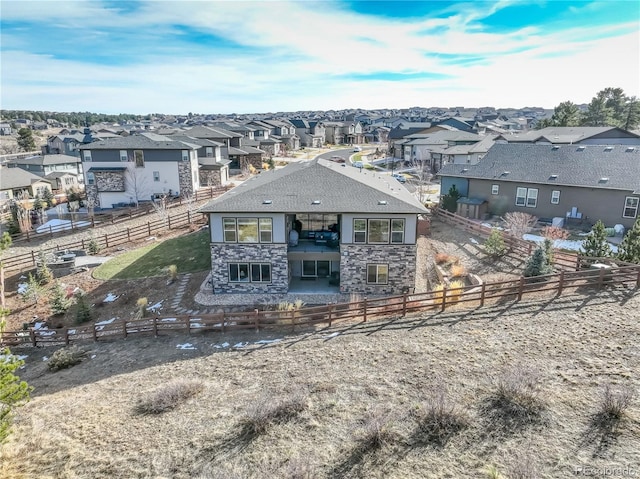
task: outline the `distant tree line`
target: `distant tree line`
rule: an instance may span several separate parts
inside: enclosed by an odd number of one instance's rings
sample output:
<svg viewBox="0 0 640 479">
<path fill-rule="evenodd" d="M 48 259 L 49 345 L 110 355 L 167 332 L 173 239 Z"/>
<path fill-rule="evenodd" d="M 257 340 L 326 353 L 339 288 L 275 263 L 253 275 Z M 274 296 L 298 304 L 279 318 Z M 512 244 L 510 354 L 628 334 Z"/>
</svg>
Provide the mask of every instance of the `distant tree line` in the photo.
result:
<svg viewBox="0 0 640 479">
<path fill-rule="evenodd" d="M 617 127 L 627 130 L 635 130 L 640 124 L 640 100 L 634 96 L 627 96 L 621 88 L 606 88 L 596 94 L 588 105 L 586 111 L 582 111 L 579 106 L 570 101 L 563 102 L 554 108 L 554 112 L 551 118 L 541 120 L 537 125 L 538 129 L 555 126 L 565 127 L 578 126 L 604 126 Z"/>
<path fill-rule="evenodd" d="M 151 115 L 144 115 L 122 114 L 114 115 L 86 112 L 57 112 L 41 111 L 19 110 L 2 110 L 1 115 L 4 121 L 11 121 L 19 119 L 27 119 L 36 122 L 40 122 L 52 119 L 69 126 L 81 127 L 87 124 L 92 125 L 98 123 L 122 123 L 128 120 L 137 121 L 145 119 L 151 119 Z"/>
</svg>

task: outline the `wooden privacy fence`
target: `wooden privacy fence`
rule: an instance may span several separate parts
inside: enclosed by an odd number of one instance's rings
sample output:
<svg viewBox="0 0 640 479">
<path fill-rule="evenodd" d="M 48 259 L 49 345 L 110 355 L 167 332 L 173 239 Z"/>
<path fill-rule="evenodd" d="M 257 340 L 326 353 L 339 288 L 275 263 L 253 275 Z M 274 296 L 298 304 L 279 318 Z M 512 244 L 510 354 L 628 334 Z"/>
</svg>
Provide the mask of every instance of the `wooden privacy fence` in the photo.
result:
<svg viewBox="0 0 640 479">
<path fill-rule="evenodd" d="M 493 227 L 485 226 L 469 219 L 450 212 L 442 208 L 437 208 L 434 212 L 436 216 L 440 219 L 486 239 L 490 235 Z M 503 234 L 503 240 L 511 252 L 527 257 L 531 255 L 537 246 L 535 243 L 523 240 L 508 234 Z M 558 251 L 554 251 L 553 258 L 553 264 L 556 269 L 575 271 L 580 268 L 580 255 Z"/>
<path fill-rule="evenodd" d="M 144 224 L 132 227 L 124 227 L 121 231 L 95 236 L 95 240 L 101 250 L 148 237 L 155 233 L 169 229 L 178 229 L 194 223 L 205 223 L 206 219 L 202 213 L 186 211 L 182 213 L 167 216 L 167 220 L 158 219 L 153 221 L 148 221 Z M 85 250 L 91 240 L 83 239 L 79 241 L 59 244 L 48 248 L 42 248 L 37 251 L 33 250 L 28 253 L 10 256 L 3 260 L 5 272 L 35 267 L 40 251 L 47 253 L 64 250 Z"/>
<path fill-rule="evenodd" d="M 557 274 L 499 282 L 485 283 L 479 286 L 470 286 L 433 291 L 419 294 L 409 294 L 310 307 L 289 311 L 258 311 L 232 313 L 228 312 L 203 315 L 183 315 L 172 317 L 114 321 L 108 324 L 102 323 L 57 329 L 43 329 L 0 333 L 0 345 L 30 345 L 34 346 L 71 344 L 76 342 L 105 340 L 136 335 L 158 335 L 173 332 L 215 331 L 222 333 L 248 329 L 257 331 L 272 329 L 294 332 L 298 328 L 320 325 L 331 325 L 338 322 L 359 319 L 363 321 L 424 311 L 444 311 L 451 306 L 473 308 L 510 300 L 519 301 L 525 296 L 545 292 L 554 292 L 557 296 L 570 289 L 583 288 L 602 288 L 614 285 L 626 285 L 636 289 L 640 288 L 640 265 L 627 265 L 608 269 L 573 271 L 562 271 Z"/>
<path fill-rule="evenodd" d="M 119 209 L 109 212 L 97 213 L 92 216 L 76 214 L 79 219 L 70 219 L 71 223 L 68 228 L 62 230 L 54 226 L 45 231 L 38 233 L 34 231 L 28 231 L 14 235 L 12 235 L 12 243 L 16 244 L 50 238 L 59 237 L 74 233 L 78 230 L 83 230 L 89 227 L 93 228 L 130 220 L 146 216 L 155 213 L 155 209 L 149 201 L 136 207 L 128 207 L 123 209 Z M 216 197 L 230 189 L 230 187 L 223 186 L 196 191 L 189 201 L 198 202 Z M 187 200 L 181 197 L 178 197 L 167 202 L 167 208 L 168 210 L 185 204 Z"/>
</svg>

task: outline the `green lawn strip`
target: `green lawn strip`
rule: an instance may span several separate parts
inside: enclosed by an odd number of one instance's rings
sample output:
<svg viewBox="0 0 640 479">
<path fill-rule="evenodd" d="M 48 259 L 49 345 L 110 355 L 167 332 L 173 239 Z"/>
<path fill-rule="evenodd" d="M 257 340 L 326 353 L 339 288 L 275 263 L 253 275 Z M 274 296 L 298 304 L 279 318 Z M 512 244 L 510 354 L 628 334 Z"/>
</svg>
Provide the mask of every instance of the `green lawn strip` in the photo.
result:
<svg viewBox="0 0 640 479">
<path fill-rule="evenodd" d="M 178 267 L 178 273 L 202 271 L 210 268 L 210 254 L 208 229 L 198 232 L 189 234 L 157 243 L 153 243 L 122 254 L 106 262 L 94 270 L 94 277 L 101 280 L 120 279 L 132 279 L 164 275 L 167 266 L 174 264 Z"/>
</svg>

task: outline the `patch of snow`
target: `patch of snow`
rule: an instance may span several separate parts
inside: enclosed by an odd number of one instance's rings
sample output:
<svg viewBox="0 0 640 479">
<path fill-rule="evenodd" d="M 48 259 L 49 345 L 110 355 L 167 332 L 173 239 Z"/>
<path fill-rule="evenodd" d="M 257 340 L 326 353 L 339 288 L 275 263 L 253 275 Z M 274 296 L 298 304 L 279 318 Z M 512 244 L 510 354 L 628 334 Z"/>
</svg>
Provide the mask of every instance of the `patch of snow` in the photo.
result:
<svg viewBox="0 0 640 479">
<path fill-rule="evenodd" d="M 10 360 L 15 359 L 22 360 L 26 359 L 29 355 L 18 355 L 10 354 L 6 355 L 2 354 L 1 356 L 0 354 L 0 361 L 7 362 Z"/>
<path fill-rule="evenodd" d="M 231 345 L 227 342 L 225 342 L 219 345 L 213 345 L 214 348 L 218 349 L 230 347 L 228 346 Z"/>
<path fill-rule="evenodd" d="M 254 343 L 255 344 L 269 344 L 278 342 L 282 340 L 283 339 L 277 338 L 279 339 L 267 340 L 260 340 Z"/>
<path fill-rule="evenodd" d="M 336 337 L 341 333 L 338 332 L 337 332 L 330 334 L 322 337 L 325 339 L 328 339 Z"/>
<path fill-rule="evenodd" d="M 147 311 L 154 312 L 154 313 L 157 312 L 162 309 L 162 302 L 165 300 L 162 300 L 152 305 L 147 307 Z"/>
<path fill-rule="evenodd" d="M 76 332 L 76 330 L 74 329 L 70 330 L 69 329 L 68 334 L 75 334 Z"/>
<path fill-rule="evenodd" d="M 90 359 L 91 358 L 92 359 L 96 358 L 96 356 L 95 354 L 91 355 Z"/>
<path fill-rule="evenodd" d="M 472 244 L 476 244 L 476 245 L 480 243 L 475 239 L 474 238 L 470 238 L 470 240 Z"/>
<path fill-rule="evenodd" d="M 22 275 L 18 278 L 21 279 L 27 279 L 27 277 L 23 275 Z"/>
<path fill-rule="evenodd" d="M 195 328 L 200 328 L 205 326 L 201 323 L 196 322 L 192 322 L 191 324 L 190 322 L 190 327 Z"/>
<path fill-rule="evenodd" d="M 34 330 L 44 329 L 48 329 L 47 328 L 44 322 L 36 322 L 33 327 Z"/>
<path fill-rule="evenodd" d="M 147 238 L 146 241 L 155 241 L 156 239 L 156 237 L 155 236 L 151 236 Z"/>
<path fill-rule="evenodd" d="M 27 292 L 28 288 L 28 284 L 26 283 L 19 283 L 18 286 L 17 293 L 23 295 Z"/>
<path fill-rule="evenodd" d="M 232 347 L 235 348 L 242 348 L 249 344 L 247 343 L 249 342 L 239 342 Z"/>
<path fill-rule="evenodd" d="M 113 318 L 99 322 L 95 323 L 96 331 L 100 331 L 104 329 L 104 326 L 112 323 L 118 318 L 114 317 Z"/>
<path fill-rule="evenodd" d="M 72 222 L 68 220 L 52 219 L 43 224 L 36 229 L 36 233 L 46 233 L 63 231 L 72 229 L 72 227 L 75 228 L 90 226 L 92 223 L 85 221 Z"/>
<path fill-rule="evenodd" d="M 115 295 L 112 293 L 108 293 L 103 302 L 107 303 L 110 302 L 114 302 L 120 296 Z"/>
<path fill-rule="evenodd" d="M 47 361 L 49 358 L 46 356 L 45 355 L 42 359 L 43 361 Z"/>
<path fill-rule="evenodd" d="M 173 322 L 177 321 L 177 318 L 163 318 L 162 317 L 161 322 Z"/>
<path fill-rule="evenodd" d="M 176 346 L 178 349 L 187 350 L 195 350 L 196 348 L 190 343 L 187 343 L 183 344 L 179 344 Z"/>
<path fill-rule="evenodd" d="M 56 331 L 50 330 L 45 329 L 47 328 L 43 328 L 38 331 L 38 335 L 41 336 L 51 336 L 56 334 Z"/>
</svg>

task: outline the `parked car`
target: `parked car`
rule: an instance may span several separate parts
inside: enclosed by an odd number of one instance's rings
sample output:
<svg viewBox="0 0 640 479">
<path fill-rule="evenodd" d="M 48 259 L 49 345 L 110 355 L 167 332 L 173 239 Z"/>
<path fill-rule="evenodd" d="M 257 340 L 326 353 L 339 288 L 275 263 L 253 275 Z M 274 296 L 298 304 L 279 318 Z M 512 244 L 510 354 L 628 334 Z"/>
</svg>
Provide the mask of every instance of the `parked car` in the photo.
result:
<svg viewBox="0 0 640 479">
<path fill-rule="evenodd" d="M 353 148 L 353 152 L 361 152 L 362 150 L 362 148 L 358 146 L 356 146 Z"/>
<path fill-rule="evenodd" d="M 339 163 L 345 163 L 346 160 L 343 158 L 339 156 L 333 156 L 331 159 L 331 161 Z"/>
<path fill-rule="evenodd" d="M 398 181 L 401 183 L 406 183 L 406 179 L 403 175 L 399 174 L 393 174 L 392 176 Z"/>
<path fill-rule="evenodd" d="M 364 166 L 363 162 L 361 161 L 357 161 L 353 163 L 352 166 L 362 169 Z"/>
</svg>

